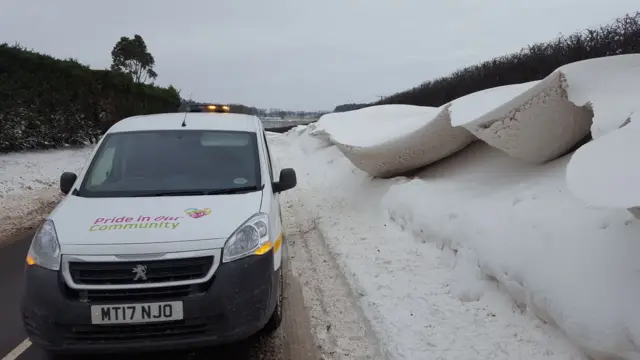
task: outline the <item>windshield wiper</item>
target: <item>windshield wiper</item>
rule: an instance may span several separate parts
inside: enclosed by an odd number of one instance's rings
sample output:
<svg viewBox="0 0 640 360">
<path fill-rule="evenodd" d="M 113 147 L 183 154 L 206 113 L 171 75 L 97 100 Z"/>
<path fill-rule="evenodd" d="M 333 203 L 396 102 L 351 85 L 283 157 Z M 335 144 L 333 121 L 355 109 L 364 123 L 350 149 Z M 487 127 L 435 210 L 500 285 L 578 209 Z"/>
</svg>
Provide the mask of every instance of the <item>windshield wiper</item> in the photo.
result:
<svg viewBox="0 0 640 360">
<path fill-rule="evenodd" d="M 202 190 L 180 191 L 175 191 L 159 192 L 149 193 L 137 195 L 133 195 L 132 197 L 148 197 L 171 196 L 187 196 L 210 195 L 237 194 L 251 192 L 261 190 L 261 187 L 257 186 L 247 186 L 245 187 L 240 187 L 223 189 L 209 190 Z"/>
<path fill-rule="evenodd" d="M 236 194 L 252 192 L 256 191 L 261 190 L 261 186 L 257 186 L 253 185 L 255 186 L 238 187 L 234 188 L 222 189 L 213 190 L 205 192 L 206 195 L 213 195 L 232 194 Z"/>
<path fill-rule="evenodd" d="M 145 197 L 166 196 L 191 196 L 204 195 L 207 193 L 203 191 L 172 191 L 170 192 L 163 192 L 151 193 L 136 195 L 131 196 L 134 197 Z"/>
</svg>

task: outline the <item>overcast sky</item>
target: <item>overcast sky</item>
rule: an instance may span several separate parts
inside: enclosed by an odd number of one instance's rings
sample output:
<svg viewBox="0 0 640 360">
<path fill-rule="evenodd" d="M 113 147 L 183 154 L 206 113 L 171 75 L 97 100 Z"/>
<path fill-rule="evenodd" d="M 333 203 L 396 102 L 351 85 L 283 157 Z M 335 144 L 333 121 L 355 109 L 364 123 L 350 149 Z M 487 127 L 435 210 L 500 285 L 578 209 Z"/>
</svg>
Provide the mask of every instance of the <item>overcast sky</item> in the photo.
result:
<svg viewBox="0 0 640 360">
<path fill-rule="evenodd" d="M 183 97 L 193 96 L 197 101 L 232 102 L 261 107 L 279 107 L 298 110 L 329 110 L 341 103 L 373 101 L 380 95 L 388 95 L 477 62 L 517 50 L 530 43 L 548 40 L 559 34 L 606 23 L 623 14 L 640 10 L 639 0 L 293 0 L 108 0 L 0 0 L 0 42 L 19 43 L 24 46 L 58 57 L 72 57 L 97 69 L 110 66 L 110 50 L 121 36 L 142 35 L 156 60 L 157 84 L 172 84 L 181 90 Z"/>
</svg>

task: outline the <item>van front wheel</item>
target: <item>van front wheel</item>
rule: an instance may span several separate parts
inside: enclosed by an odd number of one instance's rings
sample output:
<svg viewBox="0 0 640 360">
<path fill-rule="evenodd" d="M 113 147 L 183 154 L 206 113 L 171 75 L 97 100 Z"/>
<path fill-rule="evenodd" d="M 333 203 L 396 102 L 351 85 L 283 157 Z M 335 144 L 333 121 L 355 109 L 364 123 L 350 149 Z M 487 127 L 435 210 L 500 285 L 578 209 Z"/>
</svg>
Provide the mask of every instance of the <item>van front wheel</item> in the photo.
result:
<svg viewBox="0 0 640 360">
<path fill-rule="evenodd" d="M 282 322 L 283 318 L 284 287 L 284 273 L 283 269 L 280 269 L 280 272 L 278 288 L 278 295 L 277 302 L 274 308 L 274 310 L 270 318 L 265 326 L 263 330 L 267 333 L 272 333 L 276 331 L 280 326 Z"/>
</svg>

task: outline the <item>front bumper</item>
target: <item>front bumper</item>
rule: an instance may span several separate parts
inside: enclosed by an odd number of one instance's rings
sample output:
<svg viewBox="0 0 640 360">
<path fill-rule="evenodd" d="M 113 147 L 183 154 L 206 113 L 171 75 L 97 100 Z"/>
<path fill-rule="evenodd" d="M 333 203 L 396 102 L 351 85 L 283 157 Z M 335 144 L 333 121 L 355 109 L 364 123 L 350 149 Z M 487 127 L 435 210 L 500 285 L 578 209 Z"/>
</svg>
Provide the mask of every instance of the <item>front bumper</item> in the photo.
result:
<svg viewBox="0 0 640 360">
<path fill-rule="evenodd" d="M 274 271 L 274 255 L 270 252 L 260 256 L 252 256 L 220 265 L 211 280 L 203 284 L 180 287 L 162 292 L 158 289 L 153 293 L 147 291 L 142 295 L 128 290 L 118 301 L 79 301 L 78 292 L 67 287 L 60 273 L 37 267 L 27 267 L 22 306 L 22 312 L 25 329 L 31 341 L 36 345 L 48 351 L 64 353 L 78 353 L 164 350 L 208 346 L 237 341 L 251 336 L 263 328 L 273 312 L 278 298 L 280 269 Z M 183 301 L 184 320 L 145 324 L 109 325 L 91 325 L 90 305 L 121 304 L 161 302 L 164 301 Z"/>
</svg>

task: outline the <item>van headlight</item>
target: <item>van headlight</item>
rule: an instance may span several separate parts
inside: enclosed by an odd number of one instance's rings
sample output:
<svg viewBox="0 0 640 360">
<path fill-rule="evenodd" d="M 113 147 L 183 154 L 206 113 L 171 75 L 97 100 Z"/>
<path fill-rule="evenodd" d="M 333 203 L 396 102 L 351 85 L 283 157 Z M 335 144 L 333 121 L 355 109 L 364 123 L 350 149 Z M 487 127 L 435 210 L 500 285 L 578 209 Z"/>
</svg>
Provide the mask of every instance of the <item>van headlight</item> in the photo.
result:
<svg viewBox="0 0 640 360">
<path fill-rule="evenodd" d="M 54 223 L 51 219 L 47 219 L 40 227 L 32 240 L 26 259 L 27 265 L 31 266 L 36 265 L 47 269 L 56 271 L 60 269 L 60 264 L 61 254 L 60 247 Z"/>
<path fill-rule="evenodd" d="M 268 222 L 268 215 L 264 213 L 257 213 L 251 217 L 236 230 L 229 238 L 226 242 L 223 251 L 223 262 L 228 262 L 252 255 L 261 255 L 266 253 L 272 248 L 272 244 L 269 239 Z"/>
</svg>

